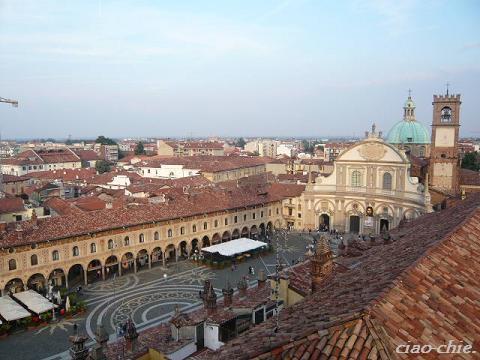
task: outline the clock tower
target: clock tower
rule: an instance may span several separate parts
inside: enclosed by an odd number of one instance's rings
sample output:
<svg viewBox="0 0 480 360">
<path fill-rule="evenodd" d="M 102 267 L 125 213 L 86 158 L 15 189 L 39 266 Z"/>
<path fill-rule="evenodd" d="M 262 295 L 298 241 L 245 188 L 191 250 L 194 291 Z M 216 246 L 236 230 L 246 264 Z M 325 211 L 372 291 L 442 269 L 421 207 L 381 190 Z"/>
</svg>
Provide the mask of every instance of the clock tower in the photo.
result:
<svg viewBox="0 0 480 360">
<path fill-rule="evenodd" d="M 432 128 L 431 149 L 429 170 L 430 184 L 432 187 L 452 193 L 458 193 L 459 185 L 459 160 L 458 145 L 460 121 L 460 94 L 449 95 L 447 87 L 447 95 L 434 95 L 433 100 L 433 117 Z"/>
</svg>

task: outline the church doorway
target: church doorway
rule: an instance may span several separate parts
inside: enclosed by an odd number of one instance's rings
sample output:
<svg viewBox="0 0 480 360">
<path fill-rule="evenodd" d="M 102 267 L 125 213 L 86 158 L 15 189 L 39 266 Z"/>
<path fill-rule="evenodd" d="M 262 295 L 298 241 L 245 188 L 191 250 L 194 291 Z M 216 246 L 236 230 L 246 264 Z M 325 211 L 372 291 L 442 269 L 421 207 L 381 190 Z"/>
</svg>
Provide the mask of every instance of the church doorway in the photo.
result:
<svg viewBox="0 0 480 360">
<path fill-rule="evenodd" d="M 389 229 L 389 221 L 386 219 L 380 219 L 380 233 L 387 232 Z"/>
<path fill-rule="evenodd" d="M 319 220 L 319 230 L 322 231 L 329 231 L 330 227 L 330 216 L 326 214 L 321 214 Z"/>
<path fill-rule="evenodd" d="M 351 215 L 353 216 L 350 216 L 350 223 L 349 232 L 352 233 L 359 233 L 360 229 L 360 220 L 359 216 L 355 215 Z"/>
</svg>

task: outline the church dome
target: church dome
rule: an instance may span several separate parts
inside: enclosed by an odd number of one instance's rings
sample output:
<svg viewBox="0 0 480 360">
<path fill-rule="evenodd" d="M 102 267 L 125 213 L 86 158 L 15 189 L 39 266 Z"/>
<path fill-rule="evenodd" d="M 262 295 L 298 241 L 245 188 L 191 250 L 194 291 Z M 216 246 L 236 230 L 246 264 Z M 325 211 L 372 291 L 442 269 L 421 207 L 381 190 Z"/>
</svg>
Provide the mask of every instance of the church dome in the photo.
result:
<svg viewBox="0 0 480 360">
<path fill-rule="evenodd" d="M 387 138 L 387 142 L 393 144 L 430 144 L 430 137 L 429 132 L 424 125 L 416 121 L 415 116 L 415 104 L 412 99 L 410 93 L 404 105 L 404 116 L 403 120 L 395 124 L 389 132 Z"/>
<path fill-rule="evenodd" d="M 430 138 L 429 133 L 426 127 L 422 124 L 416 121 L 408 121 L 402 120 L 394 125 L 388 134 L 387 138 L 387 142 L 393 144 L 405 144 L 409 143 L 416 144 L 430 144 Z"/>
</svg>

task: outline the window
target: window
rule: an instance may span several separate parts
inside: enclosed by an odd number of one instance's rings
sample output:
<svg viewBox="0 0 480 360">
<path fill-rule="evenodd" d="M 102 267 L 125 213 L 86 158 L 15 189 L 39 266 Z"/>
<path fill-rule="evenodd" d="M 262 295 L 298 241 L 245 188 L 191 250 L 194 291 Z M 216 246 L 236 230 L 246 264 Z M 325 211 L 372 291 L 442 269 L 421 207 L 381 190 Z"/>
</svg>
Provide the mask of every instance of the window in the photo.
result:
<svg viewBox="0 0 480 360">
<path fill-rule="evenodd" d="M 196 225 L 193 225 L 192 228 L 192 232 L 196 232 L 197 230 L 197 229 Z"/>
<path fill-rule="evenodd" d="M 31 265 L 33 266 L 38 265 L 38 258 L 36 254 L 32 254 L 34 255 L 31 255 Z"/>
<path fill-rule="evenodd" d="M 142 232 L 139 236 L 139 243 L 144 243 L 145 241 L 145 237 L 143 233 Z"/>
<path fill-rule="evenodd" d="M 386 190 L 391 190 L 392 188 L 392 176 L 389 172 L 383 174 L 383 189 Z"/>
<path fill-rule="evenodd" d="M 114 248 L 114 243 L 112 239 L 109 239 L 108 242 L 108 249 L 110 249 L 110 250 Z"/>
<path fill-rule="evenodd" d="M 276 214 L 279 215 L 279 209 L 277 206 L 276 210 Z"/>
<path fill-rule="evenodd" d="M 234 223 L 237 223 L 238 221 L 238 217 L 236 216 L 234 216 Z"/>
<path fill-rule="evenodd" d="M 173 236 L 173 232 L 172 229 L 169 229 L 167 235 L 168 233 L 168 237 L 172 237 Z"/>
<path fill-rule="evenodd" d="M 185 227 L 182 226 L 180 229 L 180 231 L 181 235 L 185 234 Z"/>
<path fill-rule="evenodd" d="M 451 122 L 452 118 L 452 111 L 450 107 L 444 107 L 441 111 L 441 117 L 440 119 L 442 123 L 447 123 Z"/>
<path fill-rule="evenodd" d="M 361 173 L 358 171 L 353 171 L 352 174 L 352 186 L 355 187 L 360 187 L 361 185 Z"/>
<path fill-rule="evenodd" d="M 255 219 L 256 217 L 256 213 L 252 213 L 252 219 Z"/>
<path fill-rule="evenodd" d="M 79 256 L 79 248 L 76 246 L 74 246 L 72 250 L 72 254 L 74 257 Z"/>
<path fill-rule="evenodd" d="M 155 231 L 157 232 L 154 232 L 154 240 L 159 240 L 159 232 Z"/>
<path fill-rule="evenodd" d="M 228 225 L 228 218 L 225 218 L 224 223 L 226 225 Z"/>
<path fill-rule="evenodd" d="M 95 243 L 91 243 L 90 246 L 90 251 L 91 253 L 95 253 L 96 251 L 96 245 Z"/>
<path fill-rule="evenodd" d="M 9 270 L 16 270 L 17 266 L 16 264 L 16 260 L 14 259 L 10 259 L 8 263 L 9 265 Z"/>
<path fill-rule="evenodd" d="M 272 212 L 270 208 L 268 212 L 269 216 L 273 215 L 272 214 Z"/>
<path fill-rule="evenodd" d="M 129 246 L 129 245 L 130 241 L 129 243 L 129 238 L 127 235 L 124 239 L 124 244 L 125 246 Z"/>
<path fill-rule="evenodd" d="M 215 220 L 214 223 L 214 227 L 218 227 L 218 220 Z"/>
<path fill-rule="evenodd" d="M 245 213 L 243 219 L 245 221 L 247 220 L 247 216 Z"/>
<path fill-rule="evenodd" d="M 263 218 L 264 214 L 263 210 L 262 212 L 261 210 L 260 217 Z"/>
<path fill-rule="evenodd" d="M 207 222 L 204 222 L 203 225 L 204 230 L 207 230 L 208 226 Z"/>
<path fill-rule="evenodd" d="M 289 217 L 290 216 L 294 215 L 293 214 L 293 209 L 292 208 L 288 208 Z"/>
<path fill-rule="evenodd" d="M 52 257 L 53 261 L 55 261 L 59 260 L 59 254 L 58 250 L 54 250 L 52 253 Z"/>
</svg>

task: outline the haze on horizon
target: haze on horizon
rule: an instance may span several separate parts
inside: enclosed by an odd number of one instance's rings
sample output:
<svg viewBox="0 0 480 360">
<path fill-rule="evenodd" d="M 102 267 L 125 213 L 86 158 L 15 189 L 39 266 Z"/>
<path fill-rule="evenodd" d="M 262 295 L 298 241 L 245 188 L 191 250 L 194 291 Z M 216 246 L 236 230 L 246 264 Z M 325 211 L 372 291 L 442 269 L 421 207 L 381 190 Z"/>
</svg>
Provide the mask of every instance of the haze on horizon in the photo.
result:
<svg viewBox="0 0 480 360">
<path fill-rule="evenodd" d="M 231 1 L 126 1 L 102 0 L 74 2 L 47 0 L 0 0 L 0 96 L 19 100 L 19 109 L 0 103 L 0 128 L 3 138 L 92 138 L 100 134 L 111 137 L 232 136 L 359 136 L 375 122 L 378 129 L 387 132 L 402 116 L 402 107 L 410 87 L 417 106 L 417 120 L 430 126 L 432 114 L 432 94 L 445 92 L 445 83 L 450 82 L 450 93 L 462 93 L 461 136 L 480 136 L 478 108 L 480 100 L 480 1 L 406 1 L 356 0 L 337 2 L 299 0 Z"/>
</svg>

